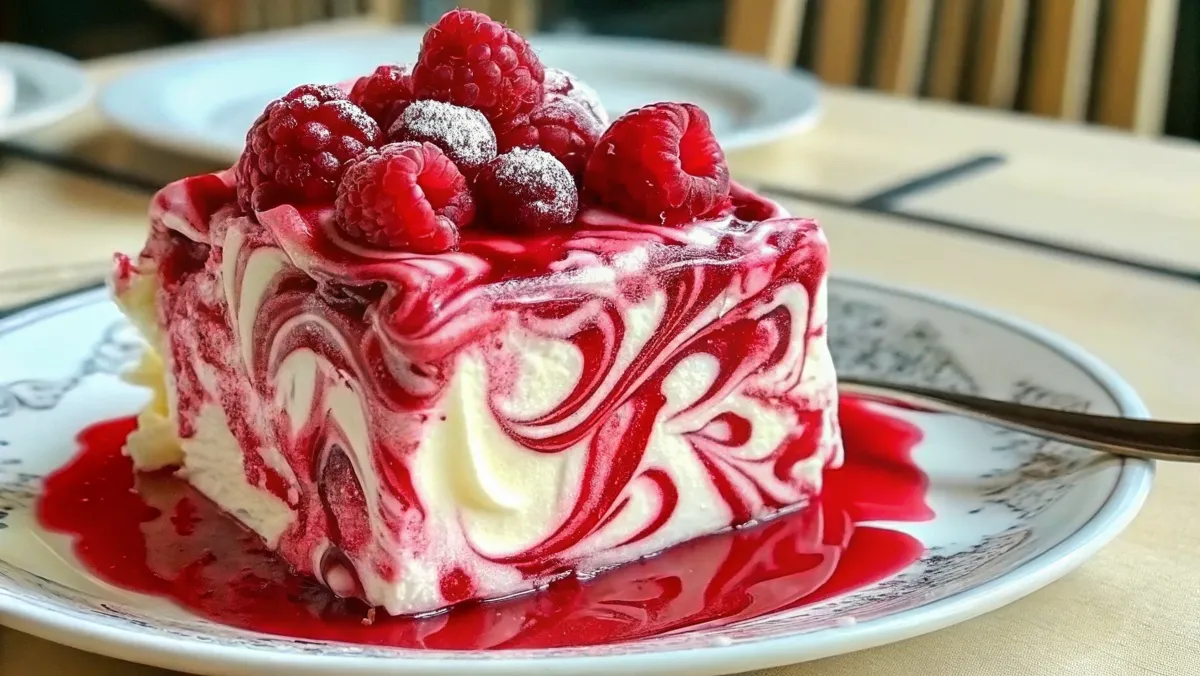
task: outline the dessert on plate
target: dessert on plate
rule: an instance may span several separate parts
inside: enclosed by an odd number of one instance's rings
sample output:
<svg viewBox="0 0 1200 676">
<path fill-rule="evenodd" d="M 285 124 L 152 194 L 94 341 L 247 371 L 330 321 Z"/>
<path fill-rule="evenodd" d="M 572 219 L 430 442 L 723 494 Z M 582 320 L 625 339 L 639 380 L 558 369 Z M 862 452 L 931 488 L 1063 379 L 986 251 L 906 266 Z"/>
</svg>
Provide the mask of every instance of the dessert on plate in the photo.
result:
<svg viewBox="0 0 1200 676">
<path fill-rule="evenodd" d="M 171 467 L 295 567 L 343 595 L 399 615 L 435 611 L 462 601 L 502 597 L 538 588 L 563 575 L 592 575 L 704 535 L 754 522 L 805 504 L 821 490 L 822 470 L 841 463 L 835 375 L 825 338 L 827 246 L 819 227 L 734 183 L 704 111 L 685 103 L 658 103 L 609 121 L 593 90 L 569 74 L 543 66 L 522 37 L 478 13 L 455 9 L 428 30 L 414 66 L 386 65 L 345 86 L 304 85 L 271 103 L 248 131 L 245 151 L 234 168 L 169 184 L 152 200 L 150 238 L 137 257 L 117 256 L 112 282 L 117 301 L 151 346 L 132 378 L 154 392 L 125 448 L 140 471 Z"/>
</svg>

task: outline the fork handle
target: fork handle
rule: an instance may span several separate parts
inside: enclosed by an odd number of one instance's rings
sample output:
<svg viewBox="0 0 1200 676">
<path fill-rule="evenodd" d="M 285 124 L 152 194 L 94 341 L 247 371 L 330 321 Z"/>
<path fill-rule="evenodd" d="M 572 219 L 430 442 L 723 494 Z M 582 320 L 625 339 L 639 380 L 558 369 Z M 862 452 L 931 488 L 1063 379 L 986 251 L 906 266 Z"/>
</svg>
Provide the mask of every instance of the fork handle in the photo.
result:
<svg viewBox="0 0 1200 676">
<path fill-rule="evenodd" d="M 908 405 L 916 408 L 961 415 L 1003 427 L 1065 442 L 1120 456 L 1149 459 L 1200 463 L 1200 425 L 1196 424 L 1116 417 L 1057 410 L 945 391 L 852 378 L 839 377 L 839 390 L 842 394 Z"/>
</svg>

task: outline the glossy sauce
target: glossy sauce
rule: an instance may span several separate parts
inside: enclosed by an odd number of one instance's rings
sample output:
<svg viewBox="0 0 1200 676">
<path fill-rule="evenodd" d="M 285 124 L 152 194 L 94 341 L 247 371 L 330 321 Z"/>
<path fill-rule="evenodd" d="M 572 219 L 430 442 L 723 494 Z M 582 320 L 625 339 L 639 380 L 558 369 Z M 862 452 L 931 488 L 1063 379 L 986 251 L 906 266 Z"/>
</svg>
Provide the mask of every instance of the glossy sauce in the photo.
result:
<svg viewBox="0 0 1200 676">
<path fill-rule="evenodd" d="M 925 503 L 927 480 L 910 456 L 922 433 L 914 426 L 855 400 L 843 400 L 840 412 L 846 448 L 845 466 L 826 472 L 826 488 L 820 500 L 805 509 L 759 525 L 705 537 L 586 580 L 564 578 L 541 591 L 501 601 L 464 603 L 447 612 L 425 618 L 395 617 L 372 613 L 359 601 L 339 599 L 308 578 L 296 574 L 255 536 L 169 472 L 135 476 L 120 447 L 135 425 L 132 417 L 99 424 L 80 433 L 80 455 L 46 480 L 37 515 L 46 528 L 73 536 L 76 555 L 98 578 L 126 589 L 169 598 L 203 617 L 236 627 L 289 637 L 413 648 L 465 650 L 583 646 L 633 640 L 701 626 L 720 626 L 822 601 L 887 578 L 917 560 L 924 548 L 911 536 L 885 528 L 857 525 L 871 520 L 920 521 L 934 516 Z"/>
</svg>

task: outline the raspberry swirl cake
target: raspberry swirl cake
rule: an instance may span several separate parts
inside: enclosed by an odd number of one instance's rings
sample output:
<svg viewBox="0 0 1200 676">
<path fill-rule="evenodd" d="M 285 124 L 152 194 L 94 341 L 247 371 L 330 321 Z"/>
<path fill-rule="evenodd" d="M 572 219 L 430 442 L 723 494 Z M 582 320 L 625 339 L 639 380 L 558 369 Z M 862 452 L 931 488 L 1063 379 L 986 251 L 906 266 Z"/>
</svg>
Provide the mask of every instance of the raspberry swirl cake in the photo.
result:
<svg viewBox="0 0 1200 676">
<path fill-rule="evenodd" d="M 383 66 L 349 86 L 304 85 L 270 104 L 248 132 L 246 149 L 234 168 L 169 184 L 153 199 L 149 240 L 136 259 L 118 255 L 113 278 L 116 299 L 152 347 L 132 377 L 155 391 L 125 449 L 142 471 L 174 466 L 191 484 L 256 534 L 292 566 L 335 591 L 398 615 L 434 611 L 466 600 L 496 598 L 529 591 L 567 574 L 587 576 L 714 532 L 753 523 L 804 504 L 821 490 L 822 470 L 841 463 L 835 376 L 825 337 L 827 246 L 819 227 L 734 184 L 704 112 L 689 104 L 660 103 L 627 114 L 609 125 L 593 91 L 567 73 L 545 68 L 520 36 L 477 13 L 455 10 L 429 29 L 414 67 Z"/>
</svg>

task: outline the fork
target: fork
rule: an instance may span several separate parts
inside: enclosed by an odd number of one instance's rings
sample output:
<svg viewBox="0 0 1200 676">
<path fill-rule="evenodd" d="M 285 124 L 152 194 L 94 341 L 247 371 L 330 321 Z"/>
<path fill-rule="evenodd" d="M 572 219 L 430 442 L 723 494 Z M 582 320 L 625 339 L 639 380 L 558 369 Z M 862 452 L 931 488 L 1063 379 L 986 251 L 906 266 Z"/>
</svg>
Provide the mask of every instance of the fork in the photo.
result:
<svg viewBox="0 0 1200 676">
<path fill-rule="evenodd" d="M 927 388 L 848 377 L 838 377 L 839 393 L 968 417 L 1003 427 L 1069 443 L 1120 456 L 1171 461 L 1200 462 L 1200 424 L 1138 419 L 1065 411 Z"/>
</svg>

